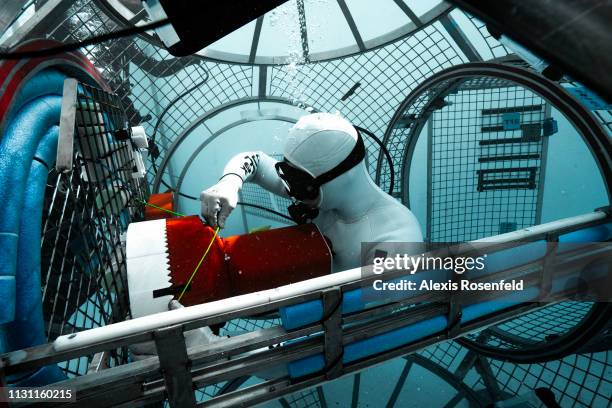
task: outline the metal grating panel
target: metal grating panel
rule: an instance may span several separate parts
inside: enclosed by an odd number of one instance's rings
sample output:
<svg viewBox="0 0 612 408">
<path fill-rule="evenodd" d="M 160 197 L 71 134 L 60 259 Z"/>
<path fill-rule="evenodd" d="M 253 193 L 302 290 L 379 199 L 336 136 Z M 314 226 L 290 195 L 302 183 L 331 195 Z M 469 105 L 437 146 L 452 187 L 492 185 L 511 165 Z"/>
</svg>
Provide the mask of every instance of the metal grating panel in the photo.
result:
<svg viewBox="0 0 612 408">
<path fill-rule="evenodd" d="M 534 364 L 515 364 L 476 356 L 470 351 L 455 342 L 447 342 L 422 350 L 419 354 L 448 371 L 449 375 L 455 376 L 458 382 L 464 384 L 489 399 L 494 398 L 498 401 L 503 400 L 511 396 L 528 394 L 536 388 L 546 388 L 552 391 L 561 407 L 584 408 L 590 407 L 605 408 L 609 407 L 609 398 L 612 393 L 612 383 L 609 377 L 609 368 L 612 361 L 612 355 L 610 351 L 588 354 L 575 354 L 556 361 Z"/>
<path fill-rule="evenodd" d="M 464 242 L 538 224 L 539 191 L 541 187 L 540 169 L 545 146 L 542 131 L 545 114 L 545 102 L 533 92 L 519 86 L 491 87 L 475 89 L 471 86 L 465 91 L 462 84 L 460 90 L 447 96 L 440 103 L 440 108 L 433 112 L 429 129 L 429 153 L 431 172 L 428 183 L 430 206 L 428 213 L 428 239 L 433 242 Z"/>
<path fill-rule="evenodd" d="M 122 235 L 131 221 L 142 219 L 143 213 L 141 201 L 147 197 L 148 188 L 142 179 L 132 179 L 134 164 L 131 141 L 118 139 L 118 130 L 129 131 L 126 127 L 127 121 L 117 96 L 80 83 L 77 89 L 75 135 L 73 168 L 68 172 L 61 173 L 51 170 L 46 188 L 44 208 L 49 209 L 43 215 L 41 251 L 42 259 L 43 310 L 49 342 L 59 336 L 123 320 L 129 316 L 125 262 L 125 249 Z M 69 375 L 85 374 L 88 362 L 81 359 L 66 362 L 64 367 Z M 113 351 L 110 365 L 126 362 L 126 354 Z"/>
</svg>

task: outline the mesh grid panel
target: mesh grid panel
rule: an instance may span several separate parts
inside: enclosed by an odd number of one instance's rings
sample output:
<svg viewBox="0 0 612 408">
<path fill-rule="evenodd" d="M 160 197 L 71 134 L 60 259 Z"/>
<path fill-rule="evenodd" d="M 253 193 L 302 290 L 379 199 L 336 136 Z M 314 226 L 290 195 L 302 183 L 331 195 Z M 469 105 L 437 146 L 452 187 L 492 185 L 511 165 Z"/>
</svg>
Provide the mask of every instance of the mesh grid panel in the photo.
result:
<svg viewBox="0 0 612 408">
<path fill-rule="evenodd" d="M 541 164 L 546 154 L 546 138 L 543 134 L 547 108 L 543 100 L 533 92 L 509 82 L 493 78 L 476 78 L 468 80 L 447 80 L 422 93 L 395 118 L 387 133 L 385 143 L 393 159 L 395 174 L 405 178 L 414 170 L 411 166 L 417 140 L 421 137 L 427 138 L 428 204 L 426 237 L 433 242 L 457 242 L 485 237 L 533 225 L 539 222 L 541 182 Z M 377 173 L 379 184 L 386 187 L 390 181 L 390 169 L 386 161 L 379 159 Z M 409 179 L 397 184 L 396 192 L 408 206 L 410 202 L 408 183 Z"/>
<path fill-rule="evenodd" d="M 441 30 L 438 22 L 426 27 L 407 38 L 378 49 L 354 56 L 332 61 L 312 63 L 293 69 L 281 66 L 273 66 L 270 75 L 270 88 L 272 94 L 285 97 L 316 108 L 321 111 L 330 112 L 340 111 L 351 122 L 367 129 L 379 136 L 383 134 L 396 107 L 401 101 L 419 82 L 437 71 L 466 61 L 457 51 Z M 366 137 L 364 141 L 368 150 L 368 168 L 374 176 L 379 152 L 378 146 Z M 342 97 L 357 82 L 361 83 L 353 95 L 342 101 Z"/>
<path fill-rule="evenodd" d="M 578 354 L 569 356 L 561 360 L 543 364 L 519 365 L 510 364 L 497 361 L 491 361 L 491 366 L 502 389 L 513 394 L 520 394 L 531 389 L 543 386 L 552 389 L 562 407 L 583 407 L 604 408 L 609 406 L 612 387 L 609 375 L 609 368 L 611 355 L 609 351 L 591 354 Z"/>
<path fill-rule="evenodd" d="M 430 136 L 430 159 L 431 177 L 429 181 L 431 209 L 428 213 L 428 238 L 434 242 L 463 242 L 527 227 L 537 223 L 538 194 L 540 186 L 540 166 L 543 142 L 542 131 L 545 104 L 541 98 L 524 88 L 507 84 L 503 87 L 476 89 L 468 84 L 444 98 L 443 107 L 433 112 Z"/>
<path fill-rule="evenodd" d="M 533 311 L 498 325 L 492 330 L 484 330 L 487 336 L 482 336 L 480 331 L 467 335 L 470 339 L 502 349 L 520 349 L 524 347 L 546 341 L 554 336 L 564 335 L 579 325 L 594 305 L 590 302 L 567 301 L 553 304 L 541 309 Z"/>
<path fill-rule="evenodd" d="M 72 172 L 59 174 L 52 169 L 48 180 L 44 208 L 48 209 L 43 216 L 41 249 L 43 297 L 43 310 L 49 341 L 59 336 L 123 320 L 129 316 L 125 262 L 125 246 L 122 237 L 130 221 L 142 219 L 143 211 L 141 203 L 147 196 L 147 187 L 143 180 L 131 177 L 135 166 L 131 143 L 118 137 L 116 132 L 125 128 L 126 118 L 118 97 L 80 83 L 77 88 L 74 158 Z M 88 359 L 76 359 L 62 365 L 69 375 L 83 375 L 87 368 Z M 113 352 L 111 364 L 126 362 L 126 354 Z"/>
<path fill-rule="evenodd" d="M 612 353 L 608 351 L 589 354 L 575 354 L 556 361 L 536 364 L 517 364 L 473 356 L 471 362 L 462 368 L 462 364 L 470 360 L 471 352 L 454 342 L 446 342 L 428 348 L 419 353 L 455 375 L 457 379 L 477 391 L 497 393 L 498 398 L 504 399 L 512 395 L 524 395 L 539 387 L 549 388 L 554 394 L 561 407 L 588 407 L 605 408 L 609 406 L 609 400 L 612 393 L 612 384 L 610 380 L 610 368 Z M 487 387 L 482 375 L 483 369 L 474 367 L 477 361 L 481 365 L 490 369 L 494 376 L 486 381 L 491 381 Z"/>
<path fill-rule="evenodd" d="M 321 400 L 321 388 L 320 387 L 303 391 L 299 391 L 288 396 L 280 399 L 279 401 L 282 407 L 306 408 L 317 407 L 323 407 L 327 406 L 324 401 Z"/>
<path fill-rule="evenodd" d="M 268 319 L 235 319 L 228 322 L 226 324 L 222 329 L 220 335 L 234 335 L 249 332 L 255 331 L 259 329 L 264 329 L 280 325 L 280 319 L 274 318 Z"/>
</svg>

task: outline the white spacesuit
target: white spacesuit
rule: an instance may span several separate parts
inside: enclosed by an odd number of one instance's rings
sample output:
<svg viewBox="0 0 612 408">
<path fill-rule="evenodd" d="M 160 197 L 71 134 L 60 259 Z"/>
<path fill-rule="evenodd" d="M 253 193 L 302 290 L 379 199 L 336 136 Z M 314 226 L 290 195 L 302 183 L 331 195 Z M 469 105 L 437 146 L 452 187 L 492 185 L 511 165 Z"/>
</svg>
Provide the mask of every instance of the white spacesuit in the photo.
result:
<svg viewBox="0 0 612 408">
<path fill-rule="evenodd" d="M 228 162 L 218 183 L 201 193 L 202 214 L 212 226 L 224 227 L 224 223 L 238 202 L 238 193 L 244 182 L 252 182 L 278 195 L 293 198 L 294 204 L 289 209 L 292 216 L 299 222 L 311 220 L 331 242 L 335 272 L 357 267 L 369 263 L 373 258 L 377 242 L 422 242 L 422 235 L 419 223 L 411 211 L 379 188 L 369 176 L 364 162 L 365 148 L 360 134 L 349 122 L 338 115 L 323 113 L 317 113 L 303 116 L 290 130 L 284 150 L 284 160 L 279 162 L 262 152 L 246 152 L 236 155 Z M 362 242 L 366 247 L 362 256 Z"/>
<path fill-rule="evenodd" d="M 312 221 L 329 240 L 332 248 L 334 273 L 340 271 L 371 263 L 380 243 L 407 242 L 422 242 L 422 233 L 417 219 L 405 206 L 381 190 L 370 178 L 364 163 L 365 147 L 358 131 L 346 120 L 337 115 L 318 113 L 302 117 L 290 130 L 284 151 L 284 160 L 279 162 L 262 152 L 247 152 L 236 155 L 228 162 L 218 183 L 201 193 L 202 213 L 210 225 L 223 227 L 228 216 L 237 204 L 239 191 L 244 182 L 253 182 L 274 193 L 295 200 L 289 211 L 297 222 Z M 185 333 L 187 347 L 199 346 L 220 340 L 207 326 Z M 131 346 L 134 359 L 150 357 L 156 353 L 153 341 Z M 257 374 L 264 379 L 286 375 L 286 367 L 278 366 Z M 183 307 L 173 300 L 169 305 L 170 310 Z M 393 252 L 393 244 L 384 246 L 385 253 Z M 362 256 L 362 242 L 365 247 Z"/>
</svg>

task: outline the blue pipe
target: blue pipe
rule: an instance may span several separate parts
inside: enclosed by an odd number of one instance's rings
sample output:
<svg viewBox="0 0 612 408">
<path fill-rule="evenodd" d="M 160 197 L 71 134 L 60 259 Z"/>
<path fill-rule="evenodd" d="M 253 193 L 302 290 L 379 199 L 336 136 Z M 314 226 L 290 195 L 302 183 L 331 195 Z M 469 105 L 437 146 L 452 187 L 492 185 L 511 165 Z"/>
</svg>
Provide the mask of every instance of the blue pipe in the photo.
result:
<svg viewBox="0 0 612 408">
<path fill-rule="evenodd" d="M 345 346 L 342 361 L 346 364 L 380 353 L 388 351 L 444 331 L 448 326 L 447 316 L 441 315 L 392 330 L 388 332 L 361 340 L 350 343 Z M 520 292 L 514 292 L 493 300 L 468 305 L 462 309 L 461 323 L 465 324 L 487 315 L 524 303 L 536 300 L 540 293 L 539 287 L 534 286 L 525 289 Z M 287 367 L 291 377 L 296 378 L 318 372 L 325 368 L 325 361 L 324 354 L 319 353 L 289 363 Z M 576 273 L 554 280 L 552 289 L 553 293 L 572 287 L 577 283 L 575 277 L 582 272 L 578 271 Z M 608 272 L 606 267 L 598 267 L 587 271 L 590 279 L 602 279 L 606 277 Z M 292 342 L 299 342 L 298 339 Z"/>
<path fill-rule="evenodd" d="M 49 169 L 39 161 L 33 159 L 24 195 L 24 201 L 20 225 L 18 245 L 18 260 L 16 274 L 16 300 L 15 321 L 6 325 L 7 339 L 10 350 L 17 350 L 45 343 L 46 339 L 43 322 L 41 288 L 41 228 L 44 196 Z M 35 154 L 37 158 L 51 165 L 55 160 L 59 128 L 53 125 L 42 139 Z"/>
<path fill-rule="evenodd" d="M 46 69 L 36 74 L 21 86 L 11 101 L 11 110 L 4 119 L 5 132 L 0 141 L 0 200 L 4 208 L 3 215 L 0 219 L 0 251 L 3 255 L 0 265 L 0 297 L 3 303 L 0 313 L 0 352 L 22 349 L 46 342 L 42 310 L 40 266 L 40 249 L 42 208 L 48 172 L 47 167 L 38 161 L 32 161 L 34 155 L 51 166 L 55 160 L 57 144 L 59 119 L 65 75 L 54 69 Z M 8 376 L 7 381 L 14 386 L 37 386 L 66 379 L 64 372 L 55 365 L 51 365 L 17 377 Z"/>
<path fill-rule="evenodd" d="M 10 112 L 3 118 L 4 124 L 9 124 L 14 117 L 24 105 L 33 100 L 45 95 L 56 95 L 61 96 L 63 93 L 63 85 L 66 75 L 57 70 L 49 68 L 41 71 L 37 73 L 24 83 L 16 92 L 11 102 Z"/>
<path fill-rule="evenodd" d="M 47 339 L 45 331 L 42 307 L 41 284 L 41 258 L 40 254 L 43 205 L 49 168 L 38 160 L 33 160 L 31 166 L 24 196 L 24 202 L 20 226 L 18 248 L 18 259 L 16 275 L 16 308 L 14 321 L 3 325 L 2 329 L 5 330 L 6 350 L 18 350 L 46 343 Z M 8 376 L 7 381 L 15 386 L 40 386 L 66 379 L 64 372 L 56 365 L 49 365 L 41 368 L 18 379 Z M 59 126 L 53 126 L 47 132 L 38 146 L 35 157 L 51 166 L 55 160 L 59 130 Z"/>
<path fill-rule="evenodd" d="M 489 255 L 485 263 L 486 267 L 481 271 L 476 270 L 470 271 L 469 277 L 474 278 L 531 262 L 543 257 L 546 253 L 546 241 L 537 241 L 517 247 L 505 249 Z M 287 306 L 280 309 L 280 313 L 283 326 L 287 331 L 311 324 L 321 320 L 323 315 L 323 306 L 320 298 L 300 304 Z M 343 297 L 341 309 L 344 314 L 360 311 L 373 306 L 373 302 L 383 304 L 395 300 L 390 297 L 382 298 L 380 293 L 376 293 L 371 289 L 358 288 L 345 292 Z M 431 280 L 435 282 L 443 282 L 450 279 L 450 272 L 441 270 L 429 270 L 395 279 L 391 282 L 397 282 L 401 280 L 412 281 L 418 285 L 422 280 Z M 413 291 L 412 295 L 417 295 L 420 291 Z M 396 295 L 401 296 L 401 291 Z"/>
<path fill-rule="evenodd" d="M 439 315 L 434 317 L 389 331 L 369 338 L 350 343 L 345 346 L 342 360 L 345 365 L 357 360 L 394 349 L 444 331 L 448 326 L 448 321 L 446 315 Z M 539 292 L 539 288 L 527 288 L 520 296 L 521 300 L 517 301 L 515 293 L 497 300 L 470 305 L 463 309 L 462 324 L 487 314 L 492 313 L 525 301 L 529 299 L 534 300 Z M 324 354 L 319 353 L 288 363 L 287 367 L 289 375 L 293 378 L 297 378 L 318 372 L 325 367 L 325 361 Z"/>
<path fill-rule="evenodd" d="M 430 319 L 395 329 L 380 335 L 361 340 L 348 344 L 344 347 L 344 351 L 342 359 L 343 364 L 348 364 L 373 354 L 390 350 L 444 330 L 447 326 L 447 317 L 442 315 Z M 289 363 L 287 369 L 291 378 L 299 378 L 322 370 L 325 366 L 325 359 L 323 354 L 319 353 Z"/>
<path fill-rule="evenodd" d="M 19 229 L 27 180 L 33 157 L 41 139 L 50 127 L 58 123 L 61 109 L 61 96 L 50 95 L 38 98 L 28 103 L 19 111 L 8 125 L 5 133 L 0 142 L 0 202 L 3 207 L 3 215 L 0 219 L 0 251 L 3 255 L 3 259 L 0 263 L 0 299 L 3 299 L 3 306 L 0 310 L 0 324 L 13 321 L 15 317 L 16 297 L 16 277 Z"/>
<path fill-rule="evenodd" d="M 0 251 L 2 258 L 0 265 L 0 298 L 4 302 L 0 311 L 0 353 L 34 346 L 47 342 L 42 308 L 40 258 L 41 227 L 44 198 L 49 169 L 55 162 L 59 129 L 56 125 L 59 121 L 65 75 L 55 69 L 46 69 L 36 74 L 21 86 L 11 102 L 11 110 L 4 119 L 5 132 L 0 141 L 0 201 L 4 207 L 4 217 L 0 217 Z M 50 365 L 19 376 L 10 376 L 6 379 L 13 386 L 39 386 L 63 380 L 67 377 L 57 365 Z M 33 156 L 40 160 L 33 162 Z"/>
<path fill-rule="evenodd" d="M 16 261 L 13 252 L 9 252 L 9 248 L 14 248 L 16 235 L 14 225 L 20 218 L 19 212 L 13 210 L 20 207 L 18 202 L 10 203 L 15 206 L 7 205 L 5 196 L 1 190 L 9 189 L 12 183 L 10 178 L 5 178 L 11 170 L 11 154 L 2 155 L 8 143 L 7 139 L 12 138 L 11 128 L 15 129 L 12 119 L 18 115 L 23 106 L 43 95 L 51 94 L 61 96 L 63 91 L 63 83 L 66 76 L 58 71 L 51 69 L 47 69 L 35 74 L 32 78 L 22 85 L 13 98 L 11 110 L 8 116 L 4 118 L 6 131 L 0 140 L 0 193 L 0 198 L 4 208 L 4 213 L 13 220 L 5 220 L 4 229 L 0 222 L 0 249 L 5 255 L 6 268 L 0 270 L 0 299 L 15 299 L 14 289 L 16 284 L 13 273 Z M 12 320 L 15 312 L 15 304 L 8 300 L 0 311 L 0 324 Z M 12 169 L 26 177 L 29 169 L 27 160 L 22 160 L 22 167 Z M 29 137 L 22 132 L 20 142 L 27 142 Z M 12 196 L 19 195 L 21 190 L 10 191 Z M 36 148 L 38 141 L 32 140 L 31 147 Z M 44 133 L 48 129 L 44 128 L 39 135 Z M 7 230 L 7 224 L 13 226 Z M 18 177 L 15 184 L 19 184 Z M 0 337 L 0 350 L 2 341 Z M 42 124 L 41 128 L 46 127 Z"/>
</svg>

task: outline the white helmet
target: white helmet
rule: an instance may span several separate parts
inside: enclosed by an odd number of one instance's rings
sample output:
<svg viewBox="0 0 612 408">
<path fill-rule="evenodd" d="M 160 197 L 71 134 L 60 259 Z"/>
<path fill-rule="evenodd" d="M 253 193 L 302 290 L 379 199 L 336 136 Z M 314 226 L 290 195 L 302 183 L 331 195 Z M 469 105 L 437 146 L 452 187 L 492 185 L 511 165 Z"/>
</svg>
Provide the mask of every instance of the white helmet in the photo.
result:
<svg viewBox="0 0 612 408">
<path fill-rule="evenodd" d="M 318 199 L 320 204 L 321 187 L 325 184 L 348 172 L 362 162 L 365 155 L 365 147 L 358 131 L 345 119 L 338 115 L 326 113 L 315 113 L 303 117 L 290 129 L 284 152 L 284 161 L 276 163 L 276 169 L 280 177 L 284 182 L 289 194 L 298 200 L 311 203 Z"/>
<path fill-rule="evenodd" d="M 357 143 L 358 133 L 351 123 L 338 114 L 322 113 L 315 113 L 301 117 L 298 121 L 290 130 L 284 150 L 284 157 L 292 163 L 307 171 L 316 177 L 330 170 L 348 157 Z"/>
</svg>

